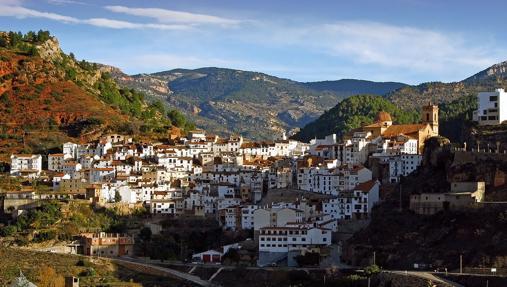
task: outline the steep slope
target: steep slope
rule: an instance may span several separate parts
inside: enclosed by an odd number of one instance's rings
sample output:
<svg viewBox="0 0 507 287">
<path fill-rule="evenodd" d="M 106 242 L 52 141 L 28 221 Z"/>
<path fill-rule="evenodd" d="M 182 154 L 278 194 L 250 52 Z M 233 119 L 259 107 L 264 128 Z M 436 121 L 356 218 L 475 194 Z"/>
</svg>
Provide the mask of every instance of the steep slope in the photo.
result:
<svg viewBox="0 0 507 287">
<path fill-rule="evenodd" d="M 313 91 L 306 88 L 299 83 L 274 77 L 260 73 L 218 68 L 203 68 L 195 70 L 179 69 L 147 75 L 135 75 L 129 78 L 117 78 L 120 83 L 140 89 L 153 97 L 165 100 L 169 105 L 186 111 L 196 124 L 212 132 L 223 134 L 238 133 L 251 138 L 270 138 L 292 128 L 302 126 L 320 115 L 324 109 L 337 103 L 341 98 L 333 94 Z"/>
<path fill-rule="evenodd" d="M 477 109 L 477 93 L 483 91 L 492 91 L 497 88 L 507 88 L 507 62 L 501 62 L 460 82 L 448 83 L 433 82 L 420 84 L 416 86 L 404 86 L 387 94 L 386 99 L 396 106 L 398 113 L 403 111 L 413 115 L 414 122 L 419 119 L 414 116 L 418 110 L 429 102 L 439 104 L 440 112 L 440 134 L 454 142 L 462 142 L 467 140 L 466 131 L 473 125 L 472 118 L 473 111 Z M 304 127 L 295 137 L 303 140 L 307 140 L 316 136 L 321 136 L 332 133 L 343 134 L 357 126 L 360 121 L 370 122 L 377 109 L 369 107 L 372 111 L 368 110 L 350 111 L 342 110 L 341 103 L 324 114 L 320 118 Z"/>
<path fill-rule="evenodd" d="M 195 120 L 196 124 L 213 132 L 222 134 L 239 133 L 251 138 L 271 138 L 285 131 L 300 127 L 315 119 L 327 109 L 350 95 L 363 92 L 370 92 L 381 95 L 404 84 L 394 83 L 378 83 L 355 80 L 344 80 L 333 82 L 301 83 L 260 73 L 220 68 L 203 68 L 195 70 L 178 69 L 151 74 L 144 74 L 129 76 L 122 73 L 113 73 L 118 82 L 129 87 L 135 87 L 156 98 L 165 100 L 170 105 L 184 110 Z"/>
<path fill-rule="evenodd" d="M 506 61 L 499 63 L 492 66 L 466 79 L 463 82 L 471 83 L 472 82 L 478 81 L 499 78 L 503 78 L 501 79 L 507 78 L 507 61 Z"/>
<path fill-rule="evenodd" d="M 391 92 L 387 96 L 392 102 L 403 108 L 417 108 L 429 102 L 438 103 L 449 103 L 460 99 L 464 97 L 472 96 L 476 96 L 479 91 L 491 91 L 497 88 L 507 88 L 507 61 L 494 65 L 470 77 L 459 82 L 446 83 L 436 82 L 425 83 L 415 86 L 407 86 Z"/>
<path fill-rule="evenodd" d="M 449 142 L 443 138 L 431 138 L 425 145 L 423 164 L 416 172 L 402 179 L 402 212 L 399 211 L 400 197 L 398 191 L 384 193 L 385 199 L 374 208 L 370 225 L 356 234 L 344 245 L 344 257 L 351 265 L 365 263 L 375 250 L 378 264 L 386 268 L 401 269 L 412 267 L 414 263 L 432 264 L 434 268 L 448 268 L 449 272 L 459 269 L 459 256 L 463 254 L 463 267 L 488 267 L 492 266 L 502 269 L 507 268 L 507 245 L 502 243 L 507 239 L 505 228 L 507 221 L 507 210 L 502 204 L 486 204 L 470 209 L 441 211 L 433 215 L 417 215 L 409 210 L 410 194 L 448 192 L 452 181 L 485 181 L 487 185 L 484 201 L 494 200 L 497 190 L 504 196 L 495 200 L 505 200 L 505 184 L 493 187 L 495 174 L 507 172 L 507 165 L 503 158 L 494 154 L 477 154 L 458 152 L 452 152 Z"/>
<path fill-rule="evenodd" d="M 361 94 L 384 95 L 391 92 L 403 87 L 407 86 L 406 84 L 397 82 L 376 82 L 363 80 L 351 79 L 343 79 L 335 81 L 329 81 L 309 82 L 302 84 L 308 88 L 319 91 L 324 91 L 334 93 L 341 96 L 346 97 L 354 95 Z"/>
<path fill-rule="evenodd" d="M 373 122 L 379 111 L 384 111 L 388 112 L 393 116 L 393 120 L 398 123 L 410 123 L 418 120 L 418 114 L 414 112 L 408 112 L 401 109 L 381 96 L 369 95 L 357 95 L 348 98 L 342 101 L 311 123 L 307 125 L 298 133 L 293 138 L 304 141 L 308 141 L 315 137 L 321 138 L 329 134 L 335 133 L 339 136 L 343 136 L 346 132 L 359 127 L 363 124 L 369 124 Z"/>
<path fill-rule="evenodd" d="M 0 33 L 0 148 L 1 160 L 5 160 L 11 153 L 30 152 L 40 152 L 45 153 L 50 149 L 58 146 L 65 140 L 92 140 L 106 132 L 114 131 L 135 134 L 141 131 L 146 135 L 154 134 L 166 131 L 171 125 L 171 121 L 166 118 L 165 112 L 160 104 L 149 104 L 144 101 L 143 95 L 133 90 L 120 89 L 108 73 L 101 70 L 94 64 L 75 60 L 73 55 L 67 55 L 62 52 L 56 39 L 49 36 L 48 32 L 41 31 L 37 34 L 32 32 L 25 35 L 14 33 Z"/>
</svg>

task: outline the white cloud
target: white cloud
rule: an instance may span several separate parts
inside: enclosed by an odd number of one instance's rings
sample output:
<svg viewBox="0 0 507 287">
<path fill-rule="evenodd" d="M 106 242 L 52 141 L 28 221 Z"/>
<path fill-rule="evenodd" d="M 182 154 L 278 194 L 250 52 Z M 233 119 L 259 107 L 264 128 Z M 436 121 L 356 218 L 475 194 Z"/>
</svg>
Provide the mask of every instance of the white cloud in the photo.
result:
<svg viewBox="0 0 507 287">
<path fill-rule="evenodd" d="M 67 23 L 79 23 L 80 21 L 79 19 L 54 13 L 45 12 L 41 12 L 36 10 L 29 9 L 19 6 L 4 5 L 0 5 L 0 16 L 8 16 L 20 18 L 26 18 L 30 17 L 35 18 L 44 18 L 48 19 L 62 22 Z"/>
<path fill-rule="evenodd" d="M 105 8 L 113 12 L 126 14 L 128 15 L 146 17 L 155 19 L 161 23 L 173 23 L 196 24 L 216 24 L 226 26 L 239 24 L 241 21 L 216 16 L 201 14 L 178 11 L 158 8 L 134 8 L 122 6 L 106 6 Z"/>
<path fill-rule="evenodd" d="M 86 3 L 80 1 L 70 0 L 48 0 L 46 1 L 50 4 L 57 5 L 71 5 L 75 4 L 82 5 L 86 5 Z"/>
<path fill-rule="evenodd" d="M 185 25 L 174 25 L 151 23 L 132 23 L 132 22 L 116 20 L 104 18 L 90 18 L 92 19 L 82 20 L 83 23 L 89 24 L 94 26 L 110 28 L 115 29 L 144 29 L 148 28 L 150 29 L 171 30 L 183 30 L 191 28 Z"/>
<path fill-rule="evenodd" d="M 147 29 L 170 30 L 182 30 L 192 28 L 188 25 L 152 23 L 137 23 L 125 21 L 103 18 L 99 18 L 81 19 L 69 16 L 53 13 L 40 11 L 26 8 L 21 6 L 13 5 L 4 5 L 3 2 L 0 2 L 0 16 L 14 17 L 19 18 L 44 18 L 65 23 L 80 24 L 86 24 L 98 27 L 117 29 Z"/>
<path fill-rule="evenodd" d="M 369 21 L 340 21 L 328 24 L 300 25 L 289 26 L 285 23 L 275 25 L 261 24 L 258 30 L 240 37 L 244 41 L 259 45 L 305 51 L 313 55 L 320 54 L 349 65 L 356 65 L 366 67 L 373 71 L 385 71 L 389 73 L 396 70 L 400 75 L 415 74 L 429 76 L 436 80 L 457 80 L 470 74 L 500 61 L 504 60 L 507 50 L 497 48 L 494 42 L 477 40 L 477 34 L 473 39 L 465 32 L 459 33 L 406 26 L 401 26 Z M 367 78 L 374 78 L 379 75 L 372 75 Z"/>
<path fill-rule="evenodd" d="M 356 62 L 367 64 L 377 64 L 383 66 L 405 68 L 427 71 L 441 71 L 447 69 L 448 65 L 463 66 L 485 67 L 493 61 L 490 52 L 474 43 L 468 43 L 460 36 L 427 29 L 390 25 L 372 22 L 340 22 L 322 27 L 323 35 L 321 42 L 330 53 L 335 55 L 352 57 Z"/>
</svg>

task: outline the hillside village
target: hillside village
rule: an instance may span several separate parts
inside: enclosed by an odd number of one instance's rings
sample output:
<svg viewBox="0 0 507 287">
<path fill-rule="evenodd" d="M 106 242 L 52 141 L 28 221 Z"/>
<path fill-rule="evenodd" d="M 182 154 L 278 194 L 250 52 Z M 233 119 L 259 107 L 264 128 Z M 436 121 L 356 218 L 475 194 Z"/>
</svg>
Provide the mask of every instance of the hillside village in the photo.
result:
<svg viewBox="0 0 507 287">
<path fill-rule="evenodd" d="M 136 142 L 128 136 L 117 134 L 108 134 L 95 141 L 83 144 L 69 142 L 62 144 L 61 153 L 52 153 L 46 157 L 39 154 L 11 154 L 10 177 L 18 179 L 21 185 L 2 191 L 2 212 L 14 220 L 30 209 L 36 208 L 44 201 L 84 201 L 96 207 L 122 206 L 128 209 L 143 207 L 154 217 L 173 218 L 209 218 L 217 221 L 224 232 L 252 231 L 251 235 L 257 251 L 255 265 L 262 267 L 271 266 L 301 266 L 329 261 L 331 265 L 340 264 L 339 249 L 345 239 L 340 234 L 351 226 L 367 224 L 373 210 L 401 179 L 417 171 L 423 160 L 424 145 L 427 140 L 439 136 L 438 106 L 429 104 L 421 108 L 420 123 L 396 125 L 390 114 L 380 111 L 375 122 L 350 132 L 342 140 L 333 135 L 305 143 L 289 139 L 284 135 L 273 141 L 250 141 L 240 136 L 221 137 L 207 133 L 203 130 L 193 130 L 186 136 L 171 136 L 164 142 Z M 460 209 L 470 207 L 483 200 L 486 187 L 484 182 L 451 182 L 452 188 L 444 193 L 428 193 L 423 190 L 410 198 L 410 209 L 417 214 L 433 214 L 445 209 Z M 82 238 L 63 252 L 106 257 L 131 256 L 135 254 L 134 234 L 112 234 L 99 232 L 73 234 Z M 241 249 L 242 241 L 217 249 L 203 250 L 192 255 L 192 262 L 212 263 L 220 262 L 233 250 Z M 505 102 L 505 93 L 498 91 L 497 97 L 490 99 Z M 481 101 L 485 94 L 478 94 Z M 496 112 L 503 115 L 504 110 Z"/>
</svg>

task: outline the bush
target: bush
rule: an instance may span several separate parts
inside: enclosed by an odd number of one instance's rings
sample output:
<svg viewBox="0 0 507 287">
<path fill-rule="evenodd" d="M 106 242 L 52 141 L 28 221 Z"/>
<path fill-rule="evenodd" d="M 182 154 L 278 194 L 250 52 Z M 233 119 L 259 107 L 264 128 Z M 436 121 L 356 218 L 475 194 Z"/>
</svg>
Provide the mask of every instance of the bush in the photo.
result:
<svg viewBox="0 0 507 287">
<path fill-rule="evenodd" d="M 79 259 L 77 263 L 76 262 L 76 266 L 83 267 L 87 267 L 91 268 L 92 266 L 92 264 L 87 260 L 83 259 Z"/>
<path fill-rule="evenodd" d="M 95 268 L 90 267 L 88 268 L 84 271 L 79 274 L 80 277 L 89 277 L 96 276 L 97 274 L 97 272 L 93 269 Z"/>
<path fill-rule="evenodd" d="M 0 230 L 0 235 L 4 237 L 11 236 L 13 236 L 17 231 L 17 227 L 14 225 L 7 225 L 9 226 L 2 227 Z"/>
<path fill-rule="evenodd" d="M 366 276 L 370 277 L 371 276 L 379 273 L 380 271 L 380 267 L 376 265 L 369 265 L 371 266 L 367 266 L 364 271 L 365 271 Z"/>
<path fill-rule="evenodd" d="M 34 237 L 33 241 L 36 242 L 42 242 L 55 239 L 57 238 L 57 234 L 55 230 L 44 230 L 46 231 L 41 231 Z"/>
</svg>

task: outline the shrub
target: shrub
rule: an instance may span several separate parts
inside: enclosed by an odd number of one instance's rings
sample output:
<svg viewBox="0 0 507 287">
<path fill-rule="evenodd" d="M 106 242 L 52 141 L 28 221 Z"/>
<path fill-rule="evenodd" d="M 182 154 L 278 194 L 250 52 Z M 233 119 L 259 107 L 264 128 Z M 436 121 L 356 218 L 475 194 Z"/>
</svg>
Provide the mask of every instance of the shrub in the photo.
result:
<svg viewBox="0 0 507 287">
<path fill-rule="evenodd" d="M 17 231 L 17 227 L 14 225 L 7 225 L 9 226 L 2 227 L 0 230 L 0 235 L 4 237 L 9 236 L 13 236 Z"/>
</svg>

